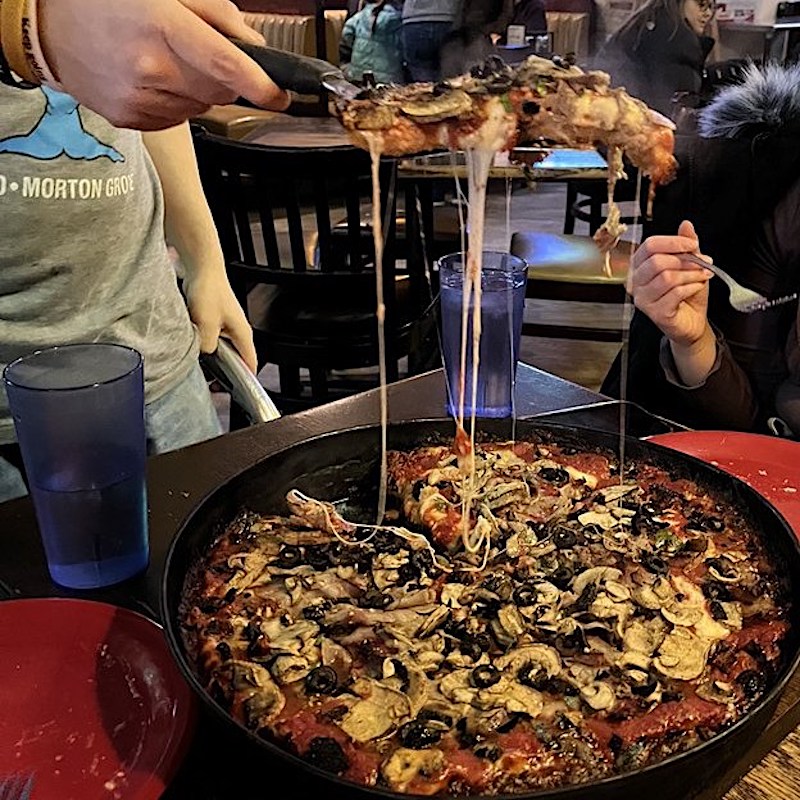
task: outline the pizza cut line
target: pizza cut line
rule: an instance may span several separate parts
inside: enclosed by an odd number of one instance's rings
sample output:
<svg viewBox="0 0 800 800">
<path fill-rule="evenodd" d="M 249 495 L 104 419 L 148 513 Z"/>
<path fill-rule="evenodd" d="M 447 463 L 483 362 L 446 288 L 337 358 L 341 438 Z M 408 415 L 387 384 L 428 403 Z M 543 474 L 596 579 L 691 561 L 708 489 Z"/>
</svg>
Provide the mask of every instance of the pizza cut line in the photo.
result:
<svg viewBox="0 0 800 800">
<path fill-rule="evenodd" d="M 613 454 L 538 441 L 478 445 L 470 504 L 464 505 L 463 458 L 447 445 L 388 452 L 391 526 L 360 526 L 342 519 L 333 505 L 290 492 L 287 515 L 240 514 L 214 543 L 188 580 L 181 615 L 185 644 L 205 688 L 241 725 L 319 768 L 360 785 L 419 795 L 500 795 L 586 783 L 650 765 L 695 746 L 728 727 L 764 696 L 782 663 L 782 643 L 788 631 L 788 602 L 752 524 L 712 490 L 643 461 L 629 461 L 622 477 Z"/>
</svg>

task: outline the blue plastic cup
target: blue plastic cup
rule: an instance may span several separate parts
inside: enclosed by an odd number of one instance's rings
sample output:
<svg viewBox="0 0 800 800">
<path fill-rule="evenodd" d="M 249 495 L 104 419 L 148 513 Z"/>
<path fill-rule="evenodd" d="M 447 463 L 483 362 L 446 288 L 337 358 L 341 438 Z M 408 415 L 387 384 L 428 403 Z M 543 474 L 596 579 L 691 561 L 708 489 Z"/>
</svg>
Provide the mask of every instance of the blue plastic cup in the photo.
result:
<svg viewBox="0 0 800 800">
<path fill-rule="evenodd" d="M 475 415 L 480 417 L 503 418 L 511 415 L 523 317 L 527 274 L 527 262 L 509 253 L 486 251 L 483 255 L 481 289 L 481 330 Z M 448 386 L 448 412 L 458 414 L 461 382 L 461 358 L 464 258 L 460 252 L 443 257 L 438 263 L 441 297 L 442 346 Z M 471 417 L 473 412 L 472 393 L 473 356 L 472 337 L 473 303 L 471 299 L 468 311 L 464 414 Z"/>
<path fill-rule="evenodd" d="M 83 589 L 113 585 L 134 575 L 147 567 L 149 555 L 146 511 L 144 398 L 143 361 L 139 352 L 119 345 L 94 343 L 62 346 L 39 351 L 10 363 L 4 371 L 4 380 L 52 580 L 68 588 Z"/>
</svg>

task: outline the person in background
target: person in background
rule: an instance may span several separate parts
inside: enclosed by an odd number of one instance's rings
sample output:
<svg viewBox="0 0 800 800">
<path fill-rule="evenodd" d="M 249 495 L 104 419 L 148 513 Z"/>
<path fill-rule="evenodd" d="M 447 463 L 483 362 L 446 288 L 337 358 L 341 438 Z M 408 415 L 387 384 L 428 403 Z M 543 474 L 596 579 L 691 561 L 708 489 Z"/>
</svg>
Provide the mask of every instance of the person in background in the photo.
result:
<svg viewBox="0 0 800 800">
<path fill-rule="evenodd" d="M 441 61 L 442 45 L 454 27 L 460 11 L 462 0 L 404 0 L 402 15 L 402 29 L 401 33 L 404 63 L 406 76 L 409 81 L 438 81 L 442 78 Z"/>
<path fill-rule="evenodd" d="M 403 79 L 403 68 L 401 52 L 400 33 L 402 22 L 401 12 L 392 0 L 371 0 L 346 21 L 342 33 L 339 50 L 341 67 L 346 77 L 356 83 L 361 82 L 365 72 L 371 72 L 378 83 L 401 83 Z"/>
<path fill-rule="evenodd" d="M 498 38 L 505 33 L 513 12 L 513 0 L 463 0 L 454 30 L 449 34 L 442 46 L 441 64 L 444 77 L 450 77 L 467 72 L 474 66 L 484 61 L 494 50 L 493 37 Z"/>
<path fill-rule="evenodd" d="M 701 89 L 703 67 L 715 41 L 705 34 L 714 14 L 714 0 L 649 0 L 630 17 L 609 39 L 596 58 L 595 66 L 609 73 L 615 85 L 623 85 L 632 94 L 667 116 L 672 116 L 675 94 L 698 95 Z"/>
<path fill-rule="evenodd" d="M 218 435 L 222 431 L 198 359 L 199 351 L 215 351 L 220 335 L 228 337 L 251 369 L 257 367 L 251 328 L 228 283 L 221 248 L 200 181 L 188 124 L 146 133 L 117 128 L 67 95 L 49 87 L 27 90 L 0 85 L 0 172 L 8 189 L 0 197 L 0 369 L 13 360 L 43 347 L 91 341 L 117 343 L 137 349 L 144 357 L 146 431 L 150 453 L 163 452 Z M 0 502 L 25 493 L 18 448 L 4 390 L 0 386 Z M 178 251 L 185 296 L 181 295 L 167 242 Z"/>
<path fill-rule="evenodd" d="M 246 25 L 239 9 L 229 0 L 49 0 L 36 4 L 38 17 L 31 13 L 27 19 L 38 21 L 26 31 L 40 49 L 53 80 L 48 84 L 71 94 L 78 102 L 100 114 L 116 126 L 152 131 L 173 126 L 208 109 L 213 104 L 227 104 L 242 96 L 257 106 L 279 111 L 287 109 L 290 99 L 253 61 L 227 40 L 228 36 L 263 45 L 263 38 Z M 2 41 L 7 43 L 16 36 L 22 48 L 22 32 L 3 28 Z M 3 47 L 7 59 L 12 49 Z"/>
<path fill-rule="evenodd" d="M 512 17 L 508 25 L 521 25 L 525 27 L 526 31 L 526 35 L 530 35 L 540 33 L 546 33 L 548 29 L 545 6 L 543 0 L 515 0 Z"/>
<path fill-rule="evenodd" d="M 648 236 L 635 254 L 628 284 L 637 308 L 631 323 L 627 398 L 653 412 L 693 428 L 767 431 L 785 428 L 773 420 L 780 419 L 800 438 L 800 344 L 797 301 L 745 315 L 729 305 L 727 288 L 708 271 L 680 257 L 685 253 L 705 254 L 741 284 L 773 299 L 800 291 L 800 65 L 772 65 L 762 70 L 751 65 L 742 83 L 722 90 L 697 116 L 697 131 L 688 126 L 676 132 L 676 154 L 680 167 L 676 180 L 656 192 L 653 221 L 644 232 Z M 601 392 L 619 398 L 622 386 L 621 355 L 606 377 Z"/>
</svg>

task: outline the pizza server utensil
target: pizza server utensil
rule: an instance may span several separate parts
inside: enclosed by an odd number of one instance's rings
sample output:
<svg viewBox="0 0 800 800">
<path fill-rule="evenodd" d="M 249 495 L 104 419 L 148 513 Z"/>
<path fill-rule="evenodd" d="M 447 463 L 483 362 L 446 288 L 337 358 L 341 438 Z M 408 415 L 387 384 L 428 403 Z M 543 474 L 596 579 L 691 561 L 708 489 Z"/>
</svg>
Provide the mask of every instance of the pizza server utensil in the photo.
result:
<svg viewBox="0 0 800 800">
<path fill-rule="evenodd" d="M 264 46 L 255 45 L 233 38 L 230 40 L 258 64 L 281 89 L 307 95 L 318 94 L 324 89 L 345 100 L 352 100 L 363 89 L 345 78 L 341 70 L 334 65 L 324 60 Z M 240 100 L 244 104 L 253 105 L 247 101 Z"/>
</svg>

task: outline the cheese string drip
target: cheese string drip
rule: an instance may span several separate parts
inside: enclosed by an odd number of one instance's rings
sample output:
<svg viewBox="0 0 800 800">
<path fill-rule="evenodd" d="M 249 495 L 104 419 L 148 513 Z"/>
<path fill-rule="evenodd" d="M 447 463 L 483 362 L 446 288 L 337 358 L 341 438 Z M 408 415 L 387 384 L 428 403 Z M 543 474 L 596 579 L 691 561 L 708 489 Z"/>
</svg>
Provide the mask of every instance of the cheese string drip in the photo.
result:
<svg viewBox="0 0 800 800">
<path fill-rule="evenodd" d="M 379 364 L 379 392 L 381 435 L 381 456 L 377 516 L 377 524 L 381 524 L 386 513 L 388 472 L 387 449 L 388 401 L 386 357 L 385 320 L 386 308 L 384 298 L 383 266 L 384 244 L 381 210 L 380 175 L 380 160 L 382 152 L 382 142 L 377 135 L 364 132 L 368 142 L 371 160 L 372 194 L 372 225 L 375 256 L 374 262 L 377 302 L 376 310 Z"/>
<path fill-rule="evenodd" d="M 471 384 L 470 445 L 462 494 L 462 538 L 465 549 L 471 553 L 477 552 L 483 544 L 483 534 L 475 542 L 470 534 L 470 514 L 475 491 L 476 475 L 475 450 L 476 417 L 480 355 L 482 279 L 482 269 L 486 196 L 489 174 L 496 150 L 492 148 L 467 148 L 465 153 L 467 166 L 469 203 L 468 207 L 466 263 L 463 270 L 461 360 L 460 369 L 458 423 L 460 430 L 464 428 L 464 410 L 466 390 L 467 351 L 470 340 L 467 334 L 471 314 L 472 327 L 471 344 Z"/>
</svg>

